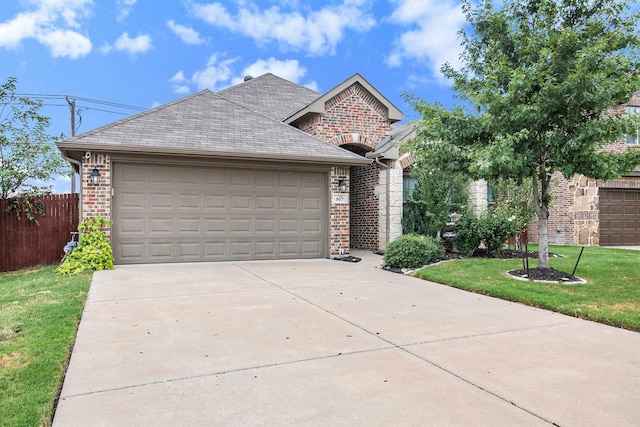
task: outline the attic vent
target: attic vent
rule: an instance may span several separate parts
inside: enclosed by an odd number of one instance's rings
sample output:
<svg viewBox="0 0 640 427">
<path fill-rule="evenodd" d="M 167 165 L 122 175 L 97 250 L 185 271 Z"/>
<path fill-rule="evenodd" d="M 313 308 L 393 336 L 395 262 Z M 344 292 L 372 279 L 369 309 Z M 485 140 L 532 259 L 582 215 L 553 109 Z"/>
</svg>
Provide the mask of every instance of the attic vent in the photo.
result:
<svg viewBox="0 0 640 427">
<path fill-rule="evenodd" d="M 244 77 L 244 82 L 245 82 L 249 81 L 253 79 L 253 76 L 249 75 L 248 75 Z"/>
</svg>

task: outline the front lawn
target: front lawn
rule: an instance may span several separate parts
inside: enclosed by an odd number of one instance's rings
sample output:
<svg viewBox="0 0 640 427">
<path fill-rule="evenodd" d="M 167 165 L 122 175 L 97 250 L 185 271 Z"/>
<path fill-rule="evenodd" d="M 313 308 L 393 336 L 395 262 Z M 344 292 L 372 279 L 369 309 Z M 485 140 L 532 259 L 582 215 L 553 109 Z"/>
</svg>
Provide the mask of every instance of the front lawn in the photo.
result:
<svg viewBox="0 0 640 427">
<path fill-rule="evenodd" d="M 47 426 L 51 424 L 55 401 L 59 392 L 85 301 L 91 278 L 91 272 L 72 277 L 63 277 L 54 274 L 54 267 L 39 267 L 15 272 L 0 273 L 0 426 Z"/>
<path fill-rule="evenodd" d="M 485 259 L 471 258 L 452 261 L 419 270 L 415 276 L 428 280 L 475 292 L 550 310 L 577 317 L 633 330 L 640 331 L 640 251 L 586 246 L 575 275 L 587 280 L 587 284 L 571 285 L 540 283 L 516 280 L 507 276 L 505 271 L 523 268 L 521 259 Z M 556 269 L 571 273 L 578 257 L 581 247 L 575 246 L 550 246 L 550 252 L 561 255 L 559 258 L 550 258 L 550 266 Z M 530 268 L 537 267 L 537 259 L 531 259 Z M 529 250 L 538 250 L 530 245 Z"/>
</svg>

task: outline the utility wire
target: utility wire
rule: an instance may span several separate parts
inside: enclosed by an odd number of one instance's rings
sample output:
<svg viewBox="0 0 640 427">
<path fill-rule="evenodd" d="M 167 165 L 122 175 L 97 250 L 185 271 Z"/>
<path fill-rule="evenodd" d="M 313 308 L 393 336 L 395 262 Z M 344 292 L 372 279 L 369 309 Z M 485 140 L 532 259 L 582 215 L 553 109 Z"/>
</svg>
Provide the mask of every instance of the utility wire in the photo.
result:
<svg viewBox="0 0 640 427">
<path fill-rule="evenodd" d="M 70 98 L 85 102 L 104 105 L 116 108 L 128 109 L 142 111 L 146 110 L 146 108 L 125 104 L 107 101 L 75 96 L 69 95 L 45 94 L 18 94 L 14 94 L 19 97 L 34 99 L 65 99 Z"/>
</svg>

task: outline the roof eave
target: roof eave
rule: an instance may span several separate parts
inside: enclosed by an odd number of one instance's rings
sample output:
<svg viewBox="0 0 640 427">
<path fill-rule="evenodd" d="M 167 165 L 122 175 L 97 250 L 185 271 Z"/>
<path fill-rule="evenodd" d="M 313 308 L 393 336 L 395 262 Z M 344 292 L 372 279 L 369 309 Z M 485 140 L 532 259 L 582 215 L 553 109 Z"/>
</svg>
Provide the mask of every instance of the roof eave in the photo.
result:
<svg viewBox="0 0 640 427">
<path fill-rule="evenodd" d="M 216 151 L 188 150 L 181 149 L 150 147 L 134 147 L 128 146 L 106 145 L 102 146 L 85 144 L 58 142 L 56 144 L 65 157 L 80 158 L 72 153 L 81 153 L 83 151 L 90 151 L 112 153 L 143 154 L 170 155 L 177 156 L 192 157 L 196 156 L 201 157 L 224 159 L 235 159 L 265 161 L 279 161 L 283 162 L 317 164 L 359 166 L 371 164 L 372 160 L 357 156 L 351 157 L 339 157 L 325 156 L 321 157 L 307 156 L 298 156 L 261 153 L 226 152 Z"/>
</svg>

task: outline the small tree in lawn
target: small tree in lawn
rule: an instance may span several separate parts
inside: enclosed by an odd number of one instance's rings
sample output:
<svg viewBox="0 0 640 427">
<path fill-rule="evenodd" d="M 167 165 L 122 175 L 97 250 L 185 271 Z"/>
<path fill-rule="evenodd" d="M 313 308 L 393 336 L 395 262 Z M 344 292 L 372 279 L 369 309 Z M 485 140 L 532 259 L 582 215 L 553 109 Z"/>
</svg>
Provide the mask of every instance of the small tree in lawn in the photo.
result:
<svg viewBox="0 0 640 427">
<path fill-rule="evenodd" d="M 54 144 L 55 138 L 45 133 L 51 121 L 40 114 L 41 102 L 16 95 L 16 78 L 10 77 L 5 83 L 0 85 L 0 198 L 5 198 L 17 196 L 40 194 L 50 191 L 50 187 L 42 184 L 56 175 L 68 172 L 68 164 L 63 160 Z"/>
<path fill-rule="evenodd" d="M 500 9 L 494 8 L 490 0 L 484 0 L 473 10 L 470 0 L 465 0 L 463 6 L 471 31 L 461 31 L 463 68 L 456 70 L 446 63 L 442 68 L 443 74 L 453 82 L 453 88 L 467 106 L 446 110 L 440 106 L 409 98 L 423 117 L 418 135 L 411 148 L 415 156 L 435 164 L 449 162 L 475 178 L 532 178 L 535 210 L 539 220 L 539 268 L 548 268 L 548 222 L 552 177 L 557 170 L 567 177 L 579 174 L 600 179 L 613 179 L 640 165 L 640 150 L 631 150 L 618 154 L 604 152 L 603 147 L 632 133 L 640 126 L 638 118 L 610 112 L 610 107 L 626 103 L 640 87 L 639 34 L 640 14 L 631 12 L 629 2 L 621 0 L 505 0 Z"/>
</svg>

